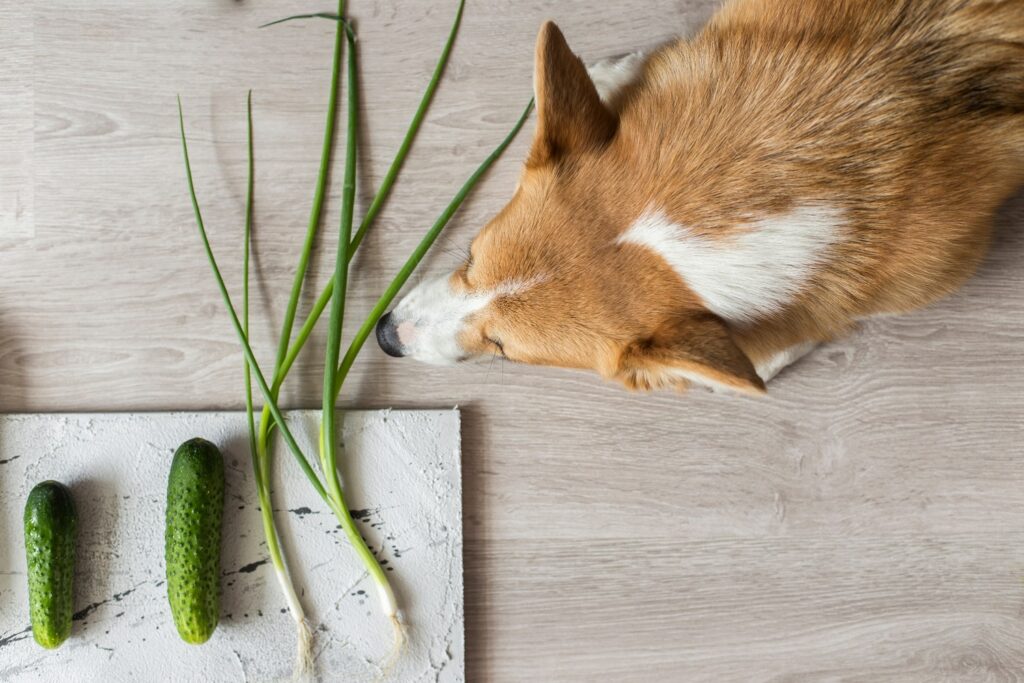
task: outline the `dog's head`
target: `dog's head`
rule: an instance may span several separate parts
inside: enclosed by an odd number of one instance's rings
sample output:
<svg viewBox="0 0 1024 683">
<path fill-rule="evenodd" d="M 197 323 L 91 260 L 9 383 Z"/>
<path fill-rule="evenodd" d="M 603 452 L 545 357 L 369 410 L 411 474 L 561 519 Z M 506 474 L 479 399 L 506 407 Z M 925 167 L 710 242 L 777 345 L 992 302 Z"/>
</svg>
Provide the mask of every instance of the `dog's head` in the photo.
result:
<svg viewBox="0 0 1024 683">
<path fill-rule="evenodd" d="M 709 312 L 663 261 L 645 249 L 618 240 L 624 230 L 644 209 L 642 193 L 622 191 L 643 183 L 631 170 L 644 165 L 632 156 L 629 135 L 616 113 L 602 102 L 581 60 L 573 54 L 555 24 L 544 25 L 537 41 L 535 85 L 539 118 L 535 138 L 513 199 L 474 239 L 468 260 L 453 274 L 417 286 L 378 326 L 377 337 L 385 352 L 436 364 L 447 364 L 495 354 L 523 363 L 593 370 L 637 389 L 687 386 L 690 381 L 753 393 L 763 392 L 764 386 L 747 357 L 734 342 L 724 322 Z"/>
</svg>

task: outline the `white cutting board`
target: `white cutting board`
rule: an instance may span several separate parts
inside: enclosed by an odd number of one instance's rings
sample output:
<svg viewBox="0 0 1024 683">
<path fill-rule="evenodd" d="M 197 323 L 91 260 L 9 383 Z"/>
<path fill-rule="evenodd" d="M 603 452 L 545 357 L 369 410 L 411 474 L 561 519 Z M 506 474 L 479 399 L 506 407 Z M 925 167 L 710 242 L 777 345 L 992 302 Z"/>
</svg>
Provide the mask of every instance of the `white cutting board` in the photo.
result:
<svg viewBox="0 0 1024 683">
<path fill-rule="evenodd" d="M 0 415 L 0 682 L 61 681 L 68 683 L 266 681 L 288 679 L 293 661 L 296 634 L 267 557 L 250 464 L 244 413 L 160 413 L 154 414 Z M 410 629 L 408 646 L 386 681 L 463 681 L 465 677 L 459 415 L 457 411 L 351 412 L 344 417 L 344 462 L 340 465 L 350 502 L 369 545 L 387 567 Z M 381 681 L 379 667 L 391 649 L 391 626 L 380 616 L 375 590 L 336 523 L 282 444 L 277 449 L 275 508 L 279 526 L 310 623 L 316 629 L 315 656 L 320 681 Z M 175 449 L 183 441 L 199 436 L 215 442 L 225 451 L 227 486 L 223 534 L 221 622 L 210 641 L 201 646 L 184 645 L 175 632 L 165 595 L 163 538 L 167 472 Z M 56 652 L 40 649 L 29 632 L 22 522 L 24 501 L 33 484 L 52 478 L 70 485 L 79 515 L 73 634 Z M 290 413 L 289 424 L 314 465 L 319 412 Z"/>
</svg>

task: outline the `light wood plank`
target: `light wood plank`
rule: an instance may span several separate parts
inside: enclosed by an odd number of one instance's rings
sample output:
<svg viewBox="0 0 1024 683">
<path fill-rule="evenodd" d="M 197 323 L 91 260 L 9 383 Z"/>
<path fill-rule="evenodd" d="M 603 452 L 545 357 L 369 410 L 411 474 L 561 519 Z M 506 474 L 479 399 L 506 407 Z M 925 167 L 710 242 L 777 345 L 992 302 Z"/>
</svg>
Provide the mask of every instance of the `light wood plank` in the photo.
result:
<svg viewBox="0 0 1024 683">
<path fill-rule="evenodd" d="M 0 241 L 21 240 L 32 236 L 33 185 L 32 178 L 33 141 L 32 137 L 34 93 L 33 82 L 33 17 L 31 5 L 6 3 L 0 9 L 0 26 L 4 27 L 5 46 L 0 53 L 0 94 L 3 98 L 3 115 L 0 119 L 0 147 L 3 151 L 0 161 Z"/>
</svg>

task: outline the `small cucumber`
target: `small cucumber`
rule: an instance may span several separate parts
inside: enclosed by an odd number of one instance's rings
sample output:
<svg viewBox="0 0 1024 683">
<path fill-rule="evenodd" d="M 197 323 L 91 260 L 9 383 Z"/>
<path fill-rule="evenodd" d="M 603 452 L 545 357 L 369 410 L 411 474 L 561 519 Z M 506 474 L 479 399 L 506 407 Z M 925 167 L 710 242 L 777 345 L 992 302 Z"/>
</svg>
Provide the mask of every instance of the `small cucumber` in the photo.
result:
<svg viewBox="0 0 1024 683">
<path fill-rule="evenodd" d="M 47 649 L 58 648 L 70 634 L 72 625 L 73 583 L 75 552 L 75 536 L 77 517 L 70 491 L 65 485 L 55 481 L 45 481 L 36 485 L 29 494 L 24 511 L 24 531 L 27 559 L 30 612 L 33 634 L 37 643 Z"/>
<path fill-rule="evenodd" d="M 165 541 L 165 555 L 168 599 L 179 635 L 186 643 L 201 644 L 208 640 L 216 628 L 219 617 L 221 529 L 223 510 L 225 481 L 223 456 L 216 446 L 198 437 L 182 444 L 174 455 L 168 482 Z"/>
</svg>

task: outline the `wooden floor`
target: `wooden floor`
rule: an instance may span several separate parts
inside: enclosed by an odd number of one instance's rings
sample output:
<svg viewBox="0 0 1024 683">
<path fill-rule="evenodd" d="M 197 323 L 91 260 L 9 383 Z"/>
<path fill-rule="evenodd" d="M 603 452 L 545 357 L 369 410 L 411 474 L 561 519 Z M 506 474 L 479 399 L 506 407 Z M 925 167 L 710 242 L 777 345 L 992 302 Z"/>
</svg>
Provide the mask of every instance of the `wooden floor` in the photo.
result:
<svg viewBox="0 0 1024 683">
<path fill-rule="evenodd" d="M 634 396 L 586 375 L 492 363 L 441 371 L 394 360 L 369 347 L 347 387 L 346 405 L 420 407 L 461 406 L 464 410 L 469 681 L 1024 681 L 1024 199 L 1007 206 L 991 258 L 964 291 L 934 308 L 908 317 L 871 322 L 851 338 L 823 348 L 778 379 L 766 401 L 703 394 Z M 228 409 L 242 406 L 241 360 L 193 229 L 176 132 L 175 93 L 183 97 L 201 200 L 229 280 L 238 284 L 245 173 L 245 89 L 254 87 L 258 172 L 258 353 L 268 363 L 310 201 L 322 124 L 332 26 L 322 21 L 258 30 L 256 26 L 289 13 L 330 9 L 330 1 L 124 0 L 0 3 L 0 247 L 0 411 Z M 359 260 L 351 326 L 361 316 L 465 177 L 502 137 L 531 95 L 532 38 L 543 18 L 558 18 L 575 48 L 588 60 L 621 53 L 697 29 L 715 8 L 712 0 L 625 0 L 470 1 L 452 63 L 402 180 Z M 367 130 L 363 144 L 361 206 L 385 169 L 434 63 L 456 1 L 351 0 L 361 36 Z M 465 207 L 423 271 L 435 274 L 454 264 L 471 236 L 510 196 L 528 140 L 524 134 Z M 287 389 L 288 406 L 316 405 L 322 348 L 318 343 Z M 331 203 L 327 233 L 336 225 L 337 203 Z M 317 261 L 317 290 L 329 270 Z"/>
</svg>

